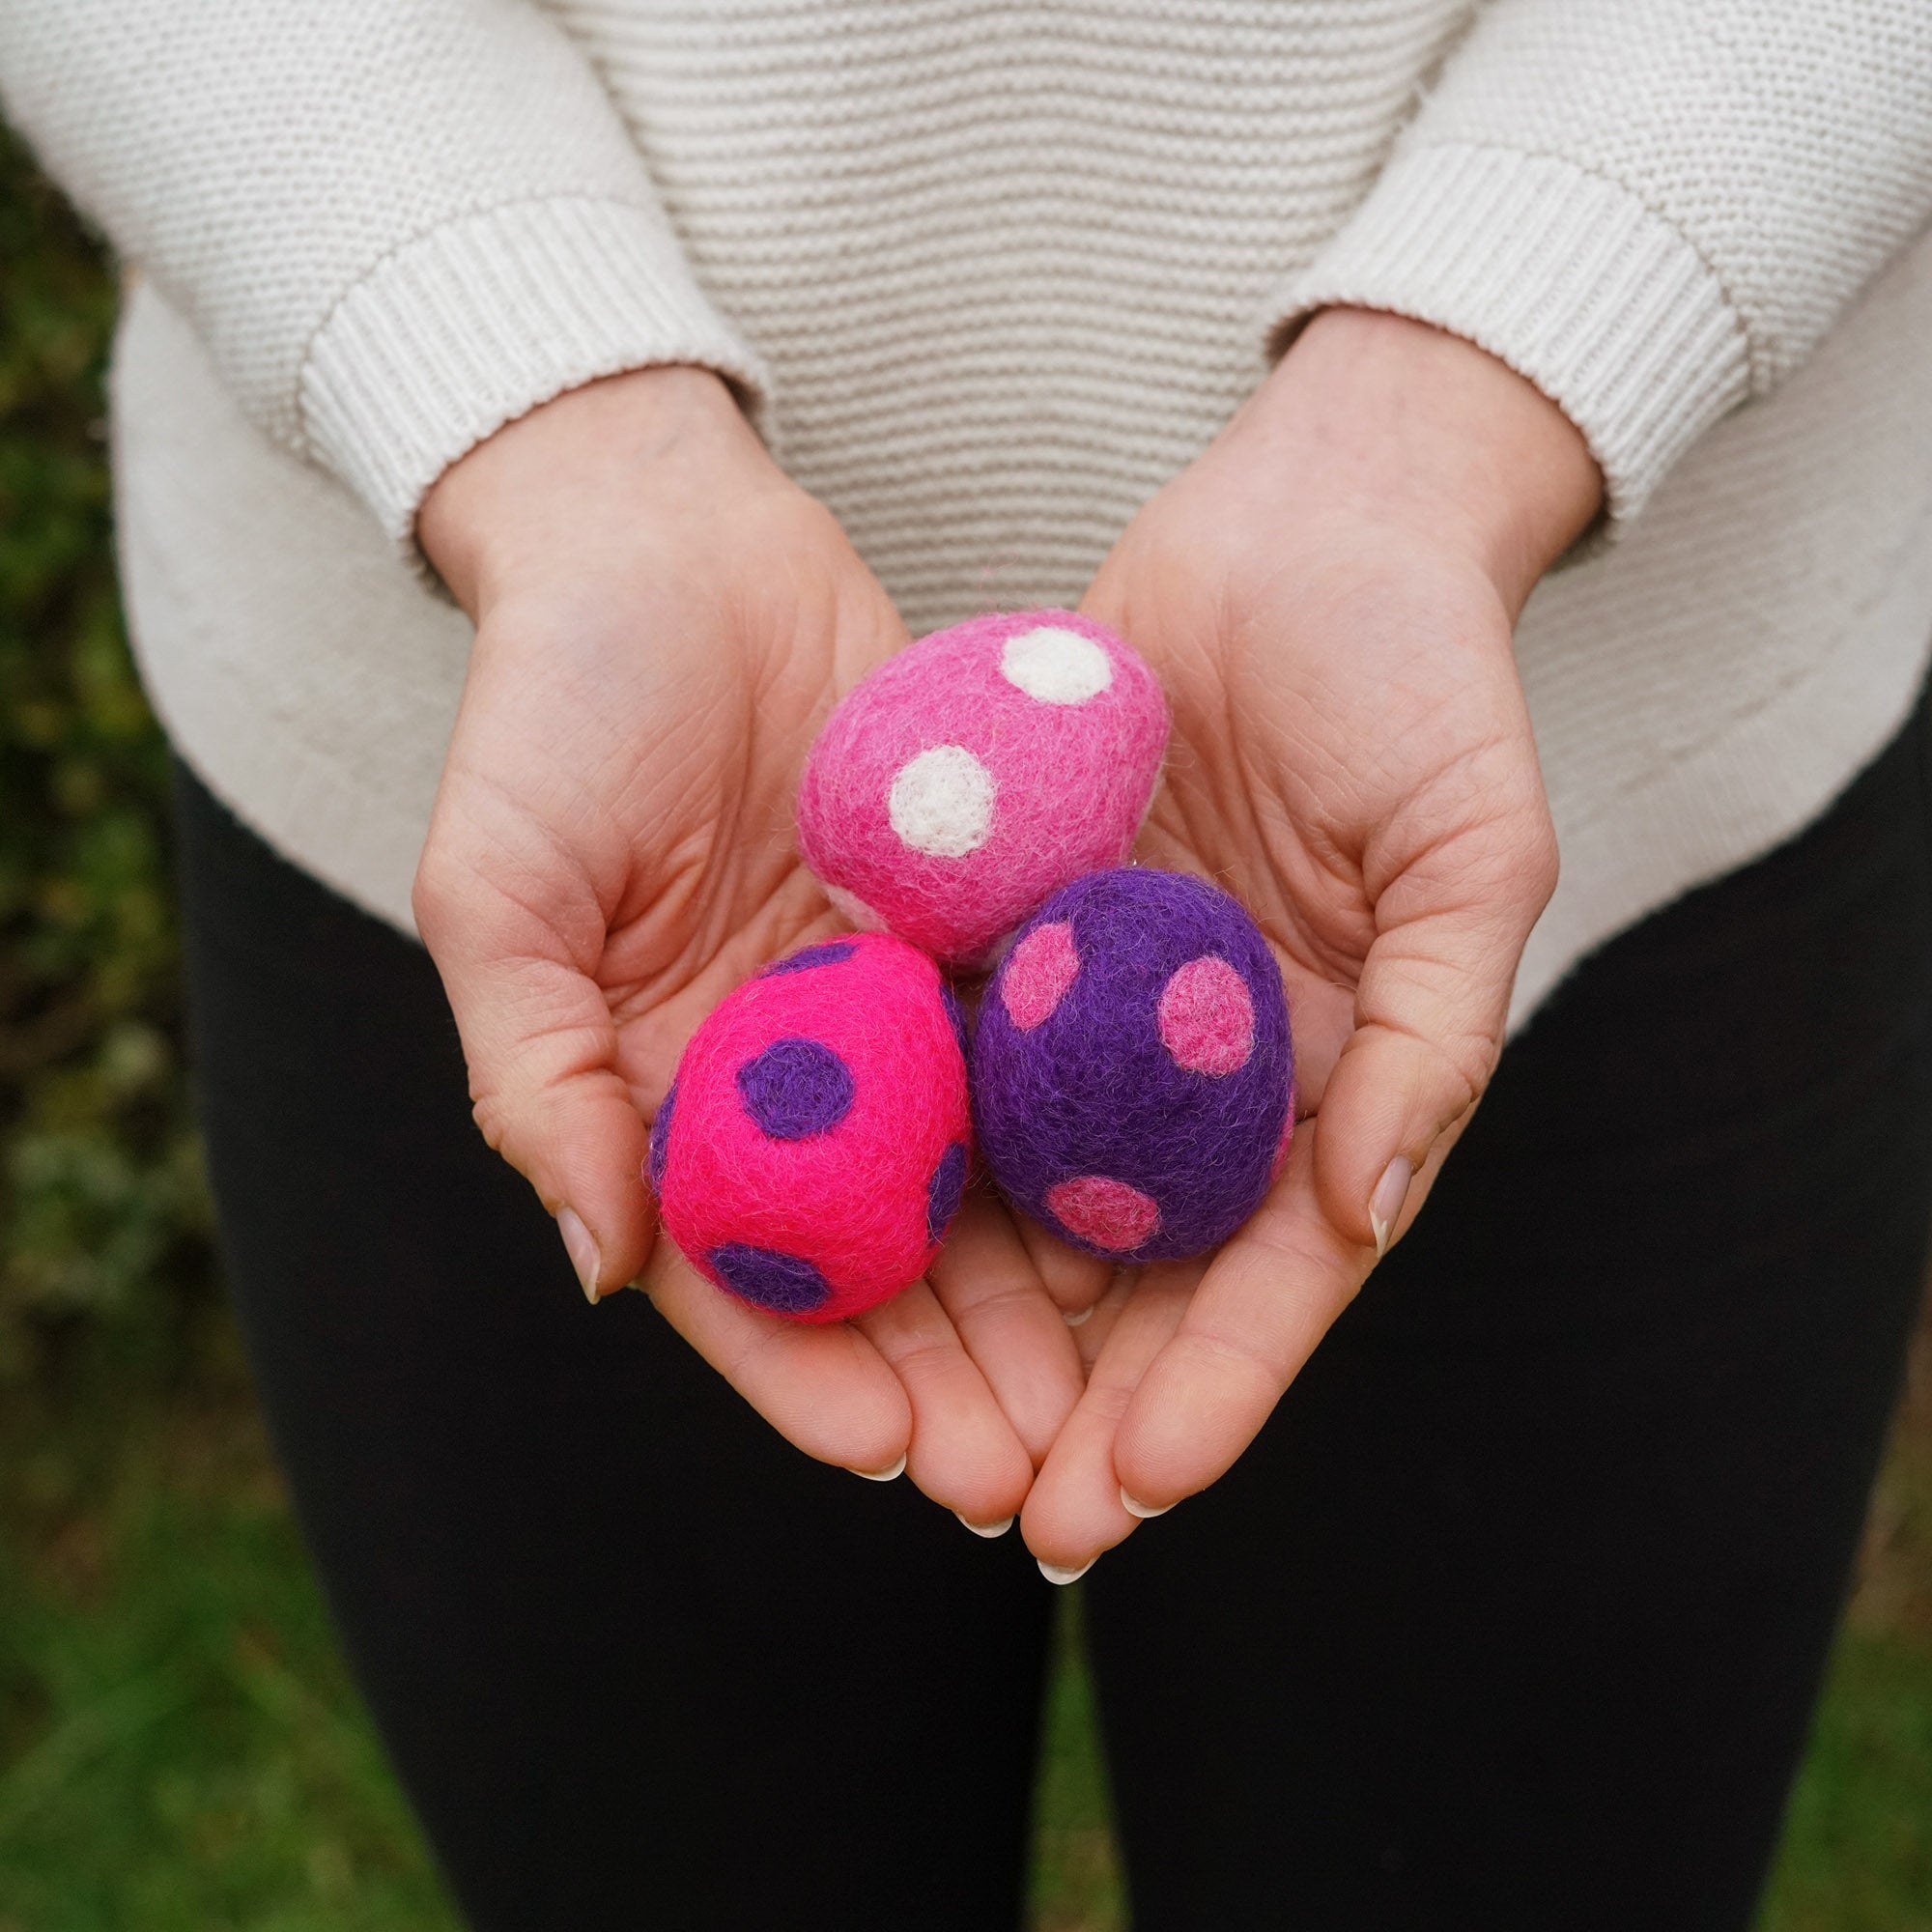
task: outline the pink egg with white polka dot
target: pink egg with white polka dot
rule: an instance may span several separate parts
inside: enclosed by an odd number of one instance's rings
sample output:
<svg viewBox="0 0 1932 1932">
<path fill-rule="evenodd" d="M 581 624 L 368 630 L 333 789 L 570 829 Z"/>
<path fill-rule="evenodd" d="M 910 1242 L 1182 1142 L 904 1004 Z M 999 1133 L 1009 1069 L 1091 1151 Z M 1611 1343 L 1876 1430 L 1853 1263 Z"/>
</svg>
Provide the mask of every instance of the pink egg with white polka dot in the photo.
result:
<svg viewBox="0 0 1932 1932">
<path fill-rule="evenodd" d="M 1169 728 L 1159 682 L 1132 648 L 1107 629 L 1072 612 L 1037 611 L 982 616 L 926 637 L 895 657 L 848 695 L 829 718 L 807 761 L 798 805 L 799 848 L 836 904 L 861 929 L 890 929 L 958 968 L 981 968 L 1035 908 L 1068 880 L 1125 859 L 1152 795 Z"/>
</svg>

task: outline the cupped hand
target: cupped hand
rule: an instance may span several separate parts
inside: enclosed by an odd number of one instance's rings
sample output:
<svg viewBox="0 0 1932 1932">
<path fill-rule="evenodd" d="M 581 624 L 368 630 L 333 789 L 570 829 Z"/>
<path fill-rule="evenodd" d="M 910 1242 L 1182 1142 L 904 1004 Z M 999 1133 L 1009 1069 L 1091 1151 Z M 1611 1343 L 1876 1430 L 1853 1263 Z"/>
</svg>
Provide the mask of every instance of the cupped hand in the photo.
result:
<svg viewBox="0 0 1932 1932">
<path fill-rule="evenodd" d="M 1030 1495 L 1022 1527 L 1051 1575 L 1075 1573 L 1151 1516 L 1206 1487 L 1232 1465 L 1379 1256 L 1412 1220 L 1497 1062 L 1520 952 L 1556 880 L 1556 849 L 1511 646 L 1512 625 L 1536 580 L 1596 515 L 1602 480 L 1580 436 L 1547 399 L 1504 365 L 1456 338 L 1398 318 L 1339 309 L 1318 317 L 1211 449 L 1138 515 L 1097 576 L 1083 608 L 1130 638 L 1162 676 L 1176 718 L 1167 775 L 1140 847 L 1145 863 L 1199 872 L 1233 892 L 1254 915 L 1281 960 L 1294 1028 L 1300 1121 L 1285 1169 L 1255 1217 L 1210 1260 L 1123 1273 L 1081 1333 L 1091 1378 Z"/>
<path fill-rule="evenodd" d="M 987 1195 L 972 1192 L 933 1276 L 855 1323 L 799 1326 L 734 1301 L 702 1279 L 656 1232 L 641 1168 L 651 1120 L 692 1031 L 724 995 L 766 962 L 837 923 L 793 846 L 792 801 L 804 753 L 833 701 L 906 639 L 894 607 L 830 515 L 776 469 L 720 380 L 695 368 L 664 368 L 616 377 L 563 395 L 498 432 L 448 470 L 426 499 L 418 526 L 423 548 L 478 629 L 416 884 L 414 912 L 458 1022 L 481 1131 L 536 1187 L 593 1302 L 645 1271 L 658 1308 L 781 1432 L 808 1453 L 865 1473 L 894 1473 L 906 1456 L 919 1486 L 977 1525 L 1011 1517 L 1082 1384 L 1075 1347 L 1017 1233 Z"/>
</svg>

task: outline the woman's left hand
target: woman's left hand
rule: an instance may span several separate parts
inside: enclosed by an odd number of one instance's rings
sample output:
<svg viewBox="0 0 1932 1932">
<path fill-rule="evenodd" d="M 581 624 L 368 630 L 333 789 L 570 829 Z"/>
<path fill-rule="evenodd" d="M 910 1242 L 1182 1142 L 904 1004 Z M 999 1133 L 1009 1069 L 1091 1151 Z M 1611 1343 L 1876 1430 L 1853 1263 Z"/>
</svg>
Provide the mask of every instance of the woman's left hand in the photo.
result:
<svg viewBox="0 0 1932 1932">
<path fill-rule="evenodd" d="M 1538 578 L 1597 513 L 1602 479 L 1580 435 L 1541 393 L 1499 362 L 1457 338 L 1399 318 L 1338 309 L 1320 315 L 1210 450 L 1141 511 L 1102 568 L 1083 606 L 1151 658 L 1172 699 L 1176 724 L 1166 781 L 1141 844 L 1147 864 L 1199 872 L 1231 890 L 1253 913 L 1282 962 L 1294 1029 L 1301 1120 L 1285 1168 L 1258 1214 L 1211 1260 L 1123 1271 L 1079 1336 L 1092 1365 L 1089 1384 L 1033 1488 L 1022 1520 L 1029 1546 L 1059 1573 L 1077 1572 L 1151 1515 L 1208 1486 L 1234 1463 L 1380 1255 L 1413 1219 L 1496 1065 L 1519 955 L 1556 880 L 1555 844 L 1512 650 L 1513 622 Z"/>
</svg>

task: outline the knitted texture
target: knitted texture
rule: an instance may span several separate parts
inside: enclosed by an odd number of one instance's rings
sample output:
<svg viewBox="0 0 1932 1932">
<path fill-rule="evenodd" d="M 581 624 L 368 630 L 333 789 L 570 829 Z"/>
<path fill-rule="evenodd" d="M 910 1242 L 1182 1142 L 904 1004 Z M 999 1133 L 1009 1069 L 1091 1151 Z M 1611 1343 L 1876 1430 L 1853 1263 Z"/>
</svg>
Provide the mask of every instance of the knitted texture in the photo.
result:
<svg viewBox="0 0 1932 1932">
<path fill-rule="evenodd" d="M 1293 1128 L 1293 1069 L 1288 1012 L 1280 971 L 1263 937 L 1235 899 L 1195 876 L 1131 867 L 1089 874 L 1056 895 L 1021 932 L 994 977 L 980 1009 L 971 1058 L 973 1110 L 981 1154 L 1003 1192 L 1029 1214 L 1086 1250 L 1129 1263 L 1192 1256 L 1220 1244 L 1255 1210 L 1284 1157 Z"/>
<path fill-rule="evenodd" d="M 223 0 L 156 10 L 116 0 L 33 0 L 0 9 L 0 93 L 75 196 L 191 321 L 233 394 L 274 441 L 328 469 L 360 496 L 393 542 L 408 545 L 420 498 L 444 468 L 503 423 L 560 391 L 619 370 L 672 360 L 711 363 L 753 394 L 763 382 L 757 361 L 698 291 L 629 132 L 580 49 L 536 7 L 478 0 L 335 0 L 318 9 Z"/>
<path fill-rule="evenodd" d="M 917 632 L 987 609 L 1074 604 L 1125 521 L 1205 445 L 1263 373 L 1263 350 L 1321 301 L 1353 300 L 1423 316 L 1479 340 L 1545 387 L 1577 421 L 1605 468 L 1617 538 L 1538 590 L 1517 639 L 1564 865 L 1518 980 L 1516 1024 L 1586 949 L 1680 891 L 1759 854 L 1816 812 L 1904 715 L 1932 630 L 1932 242 L 1906 242 L 1932 212 L 1932 7 L 1909 0 L 1240 0 L 1207 7 L 1161 0 L 767 0 L 338 1 L 301 10 L 244 0 L 12 0 L 0 10 L 0 89 L 8 109 L 146 279 L 124 327 L 114 398 L 120 530 L 136 650 L 170 732 L 215 791 L 283 851 L 407 930 L 410 886 L 466 664 L 464 627 L 410 575 L 395 547 L 431 470 L 506 415 L 603 368 L 688 355 L 772 393 L 762 421 L 787 469 L 836 512 Z"/>
<path fill-rule="evenodd" d="M 769 1312 L 807 1321 L 831 1321 L 876 1305 L 921 1276 L 961 1200 L 971 1144 L 957 1012 L 931 961 L 889 935 L 862 935 L 803 948 L 736 990 L 702 1023 L 688 1046 L 653 1125 L 645 1168 L 668 1232 L 690 1261 L 718 1286 Z"/>
<path fill-rule="evenodd" d="M 1290 286 L 1287 324 L 1339 301 L 1412 314 L 1477 341 L 1537 382 L 1586 433 L 1605 471 L 1611 518 L 1634 517 L 1695 438 L 1749 394 L 1766 394 L 1798 366 L 1876 270 L 1922 228 L 1932 208 L 1932 12 L 1917 0 L 1868 0 L 1843 8 L 1788 0 L 1689 6 L 1682 0 L 1490 0 L 1365 204 L 1335 242 Z"/>
<path fill-rule="evenodd" d="M 854 923 L 891 929 L 956 966 L 983 966 L 998 942 L 1058 887 L 1083 872 L 1123 861 L 1152 795 L 1169 728 L 1164 698 L 1151 670 L 1124 641 L 1098 625 L 1065 611 L 982 616 L 924 639 L 895 656 L 846 696 L 831 716 L 807 758 L 798 803 L 798 841 L 808 863 Z"/>
</svg>

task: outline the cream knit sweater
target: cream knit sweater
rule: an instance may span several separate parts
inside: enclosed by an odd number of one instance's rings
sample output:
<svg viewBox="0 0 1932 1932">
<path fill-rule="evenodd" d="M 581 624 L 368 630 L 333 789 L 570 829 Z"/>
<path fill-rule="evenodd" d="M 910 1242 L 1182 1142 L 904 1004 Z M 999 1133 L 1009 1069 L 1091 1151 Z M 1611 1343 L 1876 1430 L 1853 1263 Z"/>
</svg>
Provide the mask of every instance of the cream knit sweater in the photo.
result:
<svg viewBox="0 0 1932 1932">
<path fill-rule="evenodd" d="M 835 509 L 917 632 L 994 605 L 1071 603 L 1132 510 L 1207 443 L 1300 317 L 1337 300 L 1395 309 L 1465 334 L 1538 383 L 1585 433 L 1609 480 L 1609 538 L 1537 591 L 1518 639 L 1565 865 L 1518 982 L 1519 1023 L 1583 952 L 1690 886 L 1756 856 L 1813 817 L 1901 720 L 1932 640 L 1932 14 L 1928 0 L 8 0 L 0 9 L 0 96 L 50 166 L 145 277 L 127 307 L 114 387 L 122 555 L 137 649 L 162 718 L 203 778 L 282 851 L 399 925 L 464 668 L 468 627 L 413 565 L 412 519 L 438 472 L 508 418 L 595 375 L 668 359 L 707 362 L 738 384 L 788 470 Z"/>
</svg>

